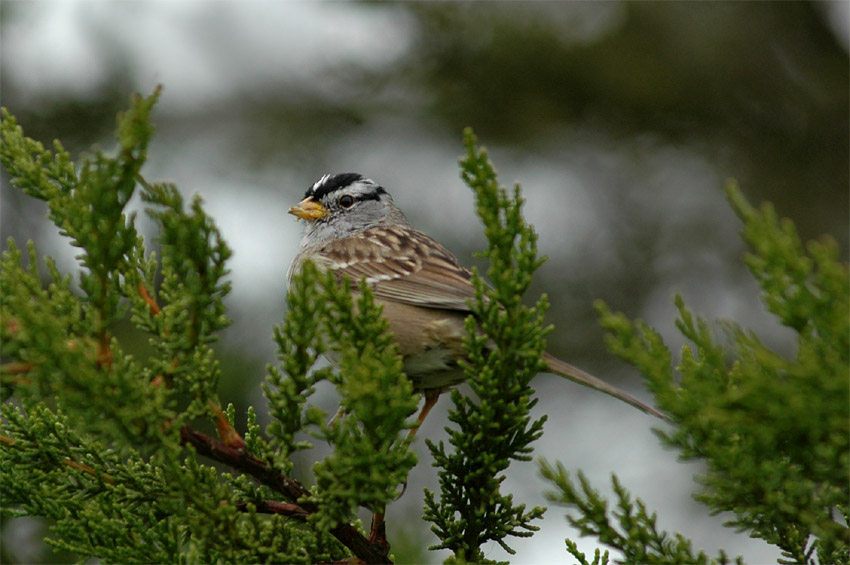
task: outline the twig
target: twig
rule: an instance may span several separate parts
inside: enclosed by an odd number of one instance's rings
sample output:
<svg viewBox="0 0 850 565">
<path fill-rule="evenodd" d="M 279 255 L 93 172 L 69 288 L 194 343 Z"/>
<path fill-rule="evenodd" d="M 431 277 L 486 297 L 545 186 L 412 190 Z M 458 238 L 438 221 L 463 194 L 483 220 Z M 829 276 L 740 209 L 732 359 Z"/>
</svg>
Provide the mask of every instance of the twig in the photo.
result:
<svg viewBox="0 0 850 565">
<path fill-rule="evenodd" d="M 245 442 L 227 420 L 217 401 L 213 399 L 208 399 L 208 405 L 215 416 L 215 422 L 220 439 L 228 446 L 239 450 L 245 446 Z M 150 309 L 152 315 L 156 316 L 161 313 L 161 309 L 144 284 L 140 282 L 137 287 L 140 296 Z M 153 386 L 157 387 L 166 382 L 162 375 L 157 375 L 151 382 Z M 180 360 L 175 356 L 172 361 L 172 370 L 176 370 Z M 170 335 L 169 331 L 165 330 L 165 335 Z"/>
<path fill-rule="evenodd" d="M 69 458 L 62 459 L 62 463 L 70 468 L 82 471 L 92 476 L 100 479 L 109 484 L 114 484 L 114 479 L 112 475 L 103 472 L 99 472 L 91 466 L 75 461 Z M 0 435 L 0 444 L 11 447 L 16 445 L 17 441 L 11 437 Z"/>
<path fill-rule="evenodd" d="M 35 367 L 34 364 L 26 362 L 9 362 L 0 366 L 0 372 L 11 375 L 24 374 L 28 373 Z"/>
<path fill-rule="evenodd" d="M 206 456 L 252 476 L 259 482 L 284 495 L 286 499 L 293 503 L 292 511 L 296 505 L 303 511 L 303 515 L 291 514 L 300 519 L 306 519 L 309 515 L 318 511 L 317 505 L 309 500 L 311 493 L 297 481 L 275 470 L 265 462 L 257 458 L 245 449 L 238 449 L 227 445 L 206 435 L 185 426 L 181 429 L 181 443 L 192 445 L 199 454 Z M 353 526 L 348 523 L 331 528 L 329 533 L 335 537 L 357 557 L 367 563 L 392 563 L 388 556 L 389 546 L 380 543 L 372 543 Z M 284 506 L 278 506 L 278 510 L 283 510 Z"/>
<path fill-rule="evenodd" d="M 208 405 L 214 414 L 217 431 L 219 437 L 225 445 L 235 449 L 243 449 L 246 445 L 243 439 L 229 422 L 225 414 L 221 409 L 217 400 L 212 399 L 208 399 Z"/>
<path fill-rule="evenodd" d="M 69 458 L 65 458 L 63 461 L 64 464 L 70 467 L 84 472 L 94 477 L 98 477 L 108 484 L 114 484 L 114 478 L 109 473 L 101 473 L 97 471 L 92 467 L 88 465 L 74 461 Z"/>
<path fill-rule="evenodd" d="M 265 514 L 277 514 L 297 519 L 303 522 L 311 514 L 298 504 L 292 503 L 268 500 L 253 502 L 242 502 L 236 504 L 237 509 L 247 513 L 249 504 L 254 505 L 257 512 Z"/>
<path fill-rule="evenodd" d="M 386 537 L 386 524 L 384 519 L 385 513 L 385 508 L 382 504 L 382 507 L 374 512 L 373 516 L 369 541 L 372 544 L 380 548 L 388 555 L 390 547 Z"/>
<path fill-rule="evenodd" d="M 138 290 L 141 297 L 148 305 L 150 309 L 153 316 L 155 316 L 159 314 L 161 310 L 157 303 L 151 296 L 144 284 L 140 282 L 138 285 Z"/>
</svg>

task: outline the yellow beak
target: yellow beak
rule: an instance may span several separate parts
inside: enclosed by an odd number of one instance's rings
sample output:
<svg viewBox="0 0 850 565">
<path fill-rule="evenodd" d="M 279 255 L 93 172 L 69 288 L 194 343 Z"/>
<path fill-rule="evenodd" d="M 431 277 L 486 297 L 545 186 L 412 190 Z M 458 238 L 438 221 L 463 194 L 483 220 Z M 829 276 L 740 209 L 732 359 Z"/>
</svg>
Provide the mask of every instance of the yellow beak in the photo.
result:
<svg viewBox="0 0 850 565">
<path fill-rule="evenodd" d="M 300 219 L 303 219 L 309 221 L 314 221 L 326 216 L 331 213 L 322 204 L 311 197 L 307 197 L 296 205 L 291 207 L 288 212 Z"/>
</svg>

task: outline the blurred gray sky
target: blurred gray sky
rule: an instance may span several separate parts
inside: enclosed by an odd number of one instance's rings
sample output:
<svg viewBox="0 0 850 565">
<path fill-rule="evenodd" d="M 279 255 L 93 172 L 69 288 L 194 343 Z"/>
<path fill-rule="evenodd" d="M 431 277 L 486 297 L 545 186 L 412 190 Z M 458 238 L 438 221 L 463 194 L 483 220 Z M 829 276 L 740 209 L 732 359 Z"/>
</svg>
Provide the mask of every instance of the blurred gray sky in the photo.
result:
<svg viewBox="0 0 850 565">
<path fill-rule="evenodd" d="M 200 193 L 233 249 L 231 312 L 234 322 L 222 345 L 229 355 L 249 360 L 255 374 L 242 372 L 222 385 L 244 403 L 264 406 L 259 387 L 263 364 L 275 360 L 270 328 L 283 317 L 284 273 L 298 243 L 299 227 L 285 211 L 317 177 L 327 172 L 358 171 L 385 185 L 414 224 L 444 242 L 467 263 L 484 241 L 457 167 L 463 125 L 475 127 L 506 183 L 521 182 L 527 199 L 526 216 L 540 231 L 540 251 L 550 257 L 535 288 L 553 300 L 551 351 L 645 398 L 637 375 L 605 353 L 590 303 L 597 297 L 656 326 L 674 349 L 681 343 L 673 330 L 672 293 L 681 292 L 691 307 L 710 318 L 734 318 L 788 353 L 792 336 L 764 313 L 756 289 L 740 261 L 739 225 L 721 195 L 726 177 L 737 176 L 752 200 L 770 199 L 811 238 L 828 232 L 846 247 L 848 234 L 847 93 L 848 3 L 589 3 L 371 4 L 302 2 L 104 1 L 22 2 L 0 2 L 0 101 L 16 115 L 28 134 L 46 141 L 58 137 L 77 155 L 93 145 L 110 148 L 115 112 L 125 107 L 131 92 L 149 93 L 160 83 L 165 89 L 153 117 L 157 128 L 145 174 L 149 179 L 175 182 L 186 194 Z M 542 398 L 536 411 L 550 417 L 535 454 L 581 469 L 601 488 L 616 471 L 624 485 L 658 511 L 660 527 L 682 532 L 711 554 L 721 548 L 752 563 L 775 561 L 778 551 L 725 529 L 690 498 L 699 464 L 684 464 L 657 445 L 649 418 L 611 400 L 546 375 L 534 381 Z M 45 211 L 10 188 L 3 177 L 1 235 L 35 241 L 67 270 L 75 269 L 72 250 L 42 218 Z M 408 493 L 389 510 L 390 528 L 413 527 L 425 546 L 435 541 L 420 517 L 422 485 L 435 489 L 437 477 L 422 443 Z M 513 542 L 515 563 L 542 563 L 566 559 L 562 538 L 576 535 L 552 507 L 536 537 Z M 504 487 L 529 504 L 542 504 L 544 486 L 532 464 L 512 467 Z M 419 435 L 443 439 L 448 399 L 443 399 Z M 510 558 L 495 544 L 487 554 L 496 560 Z M 579 547 L 592 554 L 593 540 L 579 540 Z M 439 562 L 447 555 L 433 552 L 425 558 Z"/>
</svg>

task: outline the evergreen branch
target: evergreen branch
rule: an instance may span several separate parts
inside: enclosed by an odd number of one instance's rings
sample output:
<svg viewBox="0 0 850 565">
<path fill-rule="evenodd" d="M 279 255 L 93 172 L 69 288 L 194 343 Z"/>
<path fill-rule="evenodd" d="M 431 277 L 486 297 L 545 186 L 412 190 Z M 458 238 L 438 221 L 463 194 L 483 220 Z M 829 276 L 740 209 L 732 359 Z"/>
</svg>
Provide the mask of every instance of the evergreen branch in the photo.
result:
<svg viewBox="0 0 850 565">
<path fill-rule="evenodd" d="M 448 416 L 456 427 L 448 430 L 454 451 L 449 451 L 443 443 L 427 442 L 439 470 L 440 498 L 426 489 L 425 519 L 432 522 L 432 529 L 441 541 L 431 548 L 450 548 L 457 558 L 476 562 L 485 560 L 480 546 L 493 540 L 509 553 L 514 553 L 505 541 L 508 536 L 527 537 L 539 528 L 531 523 L 541 517 L 545 509 L 539 506 L 527 511 L 524 504 L 514 504 L 512 496 L 499 491 L 511 460 L 526 461 L 530 459 L 531 443 L 540 437 L 545 416 L 532 422 L 529 412 L 537 402 L 528 383 L 543 367 L 542 357 L 549 328 L 542 324 L 548 301 L 542 296 L 534 308 L 524 307 L 522 298 L 535 270 L 543 261 L 537 254 L 535 233 L 522 217 L 522 200 L 518 185 L 510 196 L 498 183 L 495 171 L 484 149 L 477 149 L 475 136 L 468 129 L 465 133 L 466 156 L 461 161 L 462 177 L 475 193 L 478 213 L 484 225 L 489 244 L 488 251 L 482 255 L 491 260 L 488 272 L 492 288 L 473 270 L 476 301 L 471 306 L 474 316 L 467 317 L 465 347 L 469 354 L 469 362 L 462 365 L 477 401 L 452 390 L 454 408 Z"/>
<path fill-rule="evenodd" d="M 149 183 L 138 177 L 143 187 L 142 200 L 155 206 L 147 209 L 148 214 L 159 223 L 161 228 L 158 240 L 161 244 L 163 276 L 163 283 L 160 292 L 168 304 L 160 309 L 167 312 L 164 317 L 165 329 L 182 338 L 176 351 L 193 349 L 196 345 L 209 343 L 216 339 L 216 333 L 230 324 L 222 300 L 230 291 L 230 282 L 223 280 L 229 272 L 225 265 L 232 253 L 214 222 L 203 210 L 201 197 L 195 195 L 190 206 L 191 213 L 185 210 L 182 196 L 174 185 L 166 183 Z M 168 316 L 168 308 L 185 312 L 186 316 L 179 318 Z"/>
<path fill-rule="evenodd" d="M 369 508 L 379 518 L 386 504 L 394 500 L 416 460 L 409 448 L 410 440 L 400 433 L 412 427 L 407 418 L 416 410 L 417 400 L 410 383 L 403 375 L 401 359 L 388 331 L 388 325 L 368 286 L 363 286 L 355 302 L 348 280 L 339 282 L 333 272 L 320 272 L 309 261 L 293 278 L 287 299 L 289 310 L 283 324 L 274 331 L 279 348 L 280 367 L 271 367 L 264 388 L 274 419 L 268 429 L 272 449 L 261 448 L 280 469 L 291 469 L 290 454 L 311 444 L 295 439 L 296 434 L 306 432 L 325 439 L 333 448 L 333 453 L 313 467 L 316 483 L 313 501 L 319 509 L 312 521 L 319 529 L 326 530 L 348 522 L 359 507 Z M 326 425 L 324 413 L 308 401 L 316 386 L 322 379 L 331 382 L 340 393 L 340 408 L 335 418 Z M 320 354 L 331 350 L 339 360 L 337 369 L 312 370 Z M 380 520 L 376 520 L 376 530 L 380 530 Z"/>
<path fill-rule="evenodd" d="M 599 303 L 600 323 L 611 333 L 605 337 L 611 351 L 640 369 L 661 408 L 672 416 L 678 427 L 668 432 L 657 432 L 662 441 L 679 449 L 683 459 L 702 458 L 708 463 L 708 473 L 698 479 L 706 488 L 695 497 L 715 512 L 733 512 L 735 517 L 727 523 L 779 547 L 789 562 L 850 563 L 850 528 L 834 518 L 832 510 L 850 500 L 847 470 L 850 465 L 850 440 L 846 431 L 850 415 L 847 374 L 850 358 L 850 269 L 839 261 L 836 243 L 827 237 L 803 246 L 790 220 L 780 220 L 769 203 L 757 209 L 750 205 L 735 184 L 727 186 L 728 200 L 744 223 L 742 235 L 752 250 L 744 258 L 760 286 L 766 307 L 797 334 L 796 357 L 790 360 L 770 350 L 751 332 L 728 322 L 721 337 L 713 325 L 690 312 L 681 297 L 675 297 L 680 319 L 675 324 L 688 342 L 682 349 L 676 378 L 672 366 L 672 355 L 657 332 L 641 321 L 632 321 Z"/>
<path fill-rule="evenodd" d="M 61 459 L 61 463 L 72 469 L 82 471 L 105 482 L 110 484 L 114 483 L 114 479 L 110 474 L 99 472 L 91 466 L 74 460 L 70 458 L 66 457 Z M 7 447 L 11 447 L 16 445 L 16 440 L 10 436 L 0 435 L 0 444 Z"/>
<path fill-rule="evenodd" d="M 92 159 L 84 162 L 77 173 L 68 153 L 56 142 L 54 155 L 40 144 L 24 136 L 22 130 L 4 109 L 1 131 L 3 140 L 0 160 L 11 176 L 13 185 L 21 186 L 26 193 L 47 201 L 50 219 L 60 228 L 60 233 L 71 238 L 71 243 L 83 251 L 78 257 L 88 272 L 80 273 L 80 285 L 88 299 L 84 307 L 97 343 L 97 363 L 107 369 L 113 361 L 108 328 L 123 315 L 119 307 L 119 275 L 140 238 L 135 228 L 134 215 L 125 216 L 124 209 L 135 191 L 135 178 L 146 159 L 147 146 L 153 131 L 149 123 L 149 114 L 159 95 L 159 89 L 147 98 L 136 96 L 130 109 L 119 117 L 117 134 L 119 142 L 117 154 L 113 159 L 98 151 Z"/>
<path fill-rule="evenodd" d="M 339 281 L 308 266 L 293 281 L 286 320 L 275 331 L 280 361 L 263 384 L 272 418 L 265 440 L 250 407 L 244 441 L 236 430 L 233 405 L 223 410 L 215 392 L 221 369 L 211 346 L 229 322 L 224 309 L 230 250 L 197 197 L 187 204 L 174 185 L 148 183 L 140 176 L 152 132 L 149 120 L 159 89 L 150 97 L 137 97 L 119 120 L 117 151 L 74 163 L 57 140 L 50 151 L 26 136 L 5 108 L 0 119 L 0 161 L 14 186 L 47 203 L 50 218 L 81 252 L 80 294 L 50 258 L 42 260 L 31 243 L 23 253 L 11 239 L 0 264 L 0 392 L 3 398 L 0 438 L 0 495 L 4 514 L 44 516 L 54 521 L 55 547 L 107 562 L 311 562 L 343 559 L 390 562 L 383 515 L 415 461 L 405 434 L 417 401 L 377 305 L 363 281 Z M 753 251 L 745 258 L 771 312 L 798 335 L 796 356 L 789 360 L 765 347 L 753 333 L 727 323 L 723 335 L 677 300 L 679 329 L 688 341 L 677 367 L 657 331 L 598 305 L 612 351 L 641 369 L 660 405 L 678 425 L 659 437 L 687 458 L 704 458 L 709 466 L 698 498 L 716 512 L 733 511 L 731 524 L 780 547 L 786 561 L 850 564 L 850 489 L 845 476 L 850 463 L 846 370 L 850 361 L 850 273 L 830 237 L 803 246 L 789 220 L 780 221 L 771 207 L 752 208 L 733 185 L 728 199 L 744 223 L 744 237 Z M 519 186 L 510 193 L 499 186 L 492 166 L 468 131 L 461 176 L 475 190 L 477 210 L 487 232 L 490 287 L 475 273 L 474 317 L 466 321 L 470 398 L 454 391 L 448 445 L 428 443 L 439 471 L 440 495 L 425 491 L 425 517 L 455 560 L 485 561 L 481 544 L 493 540 L 509 553 L 508 536 L 530 536 L 544 508 L 527 509 L 500 490 L 511 461 L 527 461 L 544 422 L 529 417 L 536 400 L 528 380 L 539 371 L 548 328 L 544 327 L 545 296 L 531 309 L 521 299 L 540 263 L 534 231 L 524 223 Z M 611 509 L 580 472 L 576 484 L 563 469 L 543 464 L 543 473 L 558 489 L 549 499 L 569 507 L 569 522 L 623 552 L 628 561 L 710 561 L 681 536 L 657 530 L 654 515 L 612 477 L 617 502 Z M 329 441 L 334 453 L 314 467 L 316 484 L 311 491 L 291 477 L 293 452 L 310 447 L 304 433 Z M 139 185 L 159 228 L 160 255 L 148 251 L 125 207 Z M 112 325 L 124 317 L 128 301 L 134 326 L 149 335 L 156 354 L 131 357 L 113 335 Z M 319 382 L 330 381 L 342 396 L 340 414 L 330 422 L 310 398 Z M 363 506 L 374 512 L 372 537 L 366 538 L 351 518 Z M 191 429 L 190 421 L 211 416 L 220 441 Z M 338 368 L 314 369 L 317 359 L 328 352 L 341 359 Z M 583 565 L 590 561 L 567 539 L 567 550 Z M 198 462 L 201 455 L 223 464 L 228 472 Z M 608 554 L 596 552 L 593 565 L 607 564 Z M 723 551 L 712 562 L 727 563 Z"/>
<path fill-rule="evenodd" d="M 617 509 L 612 514 L 617 523 L 612 523 L 605 499 L 592 487 L 584 474 L 580 470 L 577 476 L 579 485 L 575 484 L 569 474 L 560 462 L 553 466 L 545 460 L 540 460 L 540 469 L 542 476 L 553 484 L 557 490 L 546 494 L 548 500 L 576 511 L 578 518 L 571 513 L 566 514 L 567 521 L 583 535 L 595 536 L 602 543 L 622 552 L 624 556 L 624 563 L 652 563 L 676 565 L 680 563 L 723 565 L 730 562 L 722 550 L 717 557 L 711 559 L 703 552 L 693 553 L 691 541 L 677 533 L 672 535 L 667 532 L 657 530 L 656 515 L 648 513 L 645 504 L 639 499 L 633 501 L 628 491 L 624 488 L 615 475 L 612 475 L 612 484 L 617 500 Z M 586 558 L 571 540 L 567 540 L 568 550 L 583 564 L 587 564 Z M 598 549 L 593 563 L 599 563 L 600 559 Z M 602 563 L 608 563 L 607 551 L 602 559 Z M 734 562 L 741 565 L 743 561 L 739 556 Z"/>
<path fill-rule="evenodd" d="M 368 562 L 386 562 L 389 548 L 384 539 L 367 540 L 346 518 L 361 504 L 377 508 L 393 498 L 415 460 L 401 434 L 417 402 L 385 333 L 386 325 L 369 295 L 357 302 L 362 315 L 352 317 L 352 334 L 336 335 L 342 343 L 332 345 L 347 360 L 340 375 L 321 370 L 291 382 L 282 372 L 310 371 L 323 346 L 321 336 L 336 320 L 328 312 L 351 301 L 339 286 L 331 300 L 312 285 L 303 288 L 318 297 L 318 315 L 299 316 L 299 304 L 292 303 L 289 329 L 279 337 L 294 340 L 293 355 L 281 344 L 282 371 L 267 389 L 276 416 L 282 417 L 276 444 L 264 441 L 251 408 L 245 440 L 236 432 L 232 405 L 223 411 L 215 393 L 221 368 L 210 345 L 228 322 L 222 300 L 229 290 L 226 265 L 230 251 L 197 197 L 184 209 L 182 196 L 173 185 L 147 183 L 140 175 L 151 130 L 147 119 L 157 95 L 135 99 L 133 107 L 119 119 L 119 145 L 116 157 L 98 154 L 78 169 L 57 142 L 55 156 L 25 136 L 8 113 L 3 111 L 1 159 L 15 185 L 48 202 L 52 220 L 83 249 L 82 297 L 71 289 L 71 280 L 47 258 L 48 284 L 43 283 L 34 245 L 23 254 L 10 239 L 0 270 L 0 375 L 4 400 L 1 426 L 3 511 L 49 517 L 57 522 L 55 547 L 108 561 L 176 562 L 333 561 L 345 556 L 345 547 Z M 287 468 L 295 436 L 307 426 L 316 426 L 325 438 L 341 430 L 336 440 L 344 449 L 313 495 L 278 470 Z M 318 408 L 305 404 L 315 383 L 325 378 L 337 383 L 353 417 L 333 433 L 324 425 Z M 123 209 L 138 181 L 159 225 L 162 260 L 148 251 Z M 128 299 L 135 327 L 151 335 L 156 354 L 140 362 L 127 355 L 110 333 L 110 324 L 122 316 Z M 212 416 L 221 441 L 193 432 L 187 424 L 198 416 Z M 199 453 L 222 462 L 239 472 L 237 477 L 197 463 Z M 191 457 L 179 461 L 180 444 L 196 447 Z M 348 341 L 357 344 L 371 342 L 376 348 L 352 352 Z M 269 491 L 288 493 L 279 504 L 269 499 Z M 355 497 L 346 495 L 346 480 L 357 486 Z M 310 520 L 305 527 L 286 520 L 295 516 Z M 319 333 L 302 330 L 317 318 Z M 358 449 L 345 453 L 349 438 Z M 47 405 L 63 407 L 55 414 Z M 298 416 L 286 421 L 291 409 Z M 113 238 L 99 236 L 105 229 Z"/>
<path fill-rule="evenodd" d="M 236 449 L 187 427 L 182 427 L 181 432 L 181 440 L 186 444 L 192 445 L 199 454 L 206 456 L 252 476 L 261 483 L 284 495 L 287 499 L 296 504 L 301 510 L 287 515 L 305 519 L 319 511 L 319 507 L 313 500 L 312 494 L 297 481 L 277 471 L 271 466 L 244 450 Z M 371 542 L 352 525 L 345 524 L 332 527 L 328 531 L 357 557 L 368 563 L 390 563 L 385 547 Z M 266 509 L 276 508 L 281 511 L 285 507 L 272 505 Z M 283 513 L 275 511 L 271 513 Z"/>
<path fill-rule="evenodd" d="M 305 268 L 308 277 L 315 276 L 320 295 L 326 299 L 323 330 L 331 349 L 339 355 L 338 370 L 334 383 L 341 394 L 339 416 L 321 430 L 333 448 L 333 453 L 314 467 L 320 509 L 319 526 L 328 527 L 347 520 L 358 506 L 366 507 L 378 516 L 382 515 L 386 504 L 397 498 L 410 470 L 416 464 L 416 456 L 409 450 L 411 439 L 404 432 L 413 426 L 408 420 L 415 412 L 418 400 L 413 392 L 413 386 L 403 373 L 401 357 L 389 331 L 389 324 L 383 316 L 368 285 L 361 284 L 356 302 L 346 279 L 341 285 L 334 272 L 309 274 L 316 269 L 311 266 Z M 380 527 L 380 519 L 376 518 L 375 527 Z"/>
<path fill-rule="evenodd" d="M 268 411 L 272 418 L 266 431 L 270 437 L 276 464 L 284 470 L 292 467 L 290 459 L 294 452 L 312 447 L 310 442 L 296 439 L 296 435 L 306 430 L 319 428 L 326 416 L 322 410 L 307 404 L 318 383 L 331 378 L 331 369 L 313 370 L 314 366 L 325 350 L 325 339 L 322 333 L 321 314 L 324 309 L 324 302 L 315 290 L 317 272 L 309 265 L 301 275 L 293 278 L 292 287 L 286 298 L 288 309 L 284 322 L 274 329 L 274 338 L 278 348 L 279 367 L 269 366 L 267 379 L 263 384 L 263 392 L 268 401 Z"/>
<path fill-rule="evenodd" d="M 311 512 L 306 510 L 301 506 L 297 504 L 270 500 L 262 500 L 255 502 L 249 502 L 237 503 L 236 507 L 241 511 L 248 512 L 252 506 L 259 513 L 277 514 L 294 518 L 305 523 Z"/>
<path fill-rule="evenodd" d="M 321 559 L 338 559 L 344 551 L 330 535 L 335 547 L 329 548 L 312 532 L 297 532 L 282 519 L 258 521 L 250 509 L 240 513 L 236 492 L 230 489 L 217 469 L 200 465 L 191 457 L 181 462 L 179 445 L 174 444 L 167 454 L 144 461 L 137 452 L 128 451 L 124 456 L 76 435 L 64 414 L 37 405 L 27 412 L 6 404 L 3 411 L 4 436 L 15 442 L 0 442 L 4 471 L 0 476 L 3 511 L 50 517 L 56 521 L 54 544 L 83 556 L 94 555 L 111 562 L 201 562 L 308 561 L 302 553 L 307 548 Z"/>
<path fill-rule="evenodd" d="M 312 497 L 311 493 L 297 481 L 277 471 L 271 466 L 245 450 L 233 447 L 199 432 L 193 430 L 187 426 L 183 426 L 180 431 L 180 437 L 183 444 L 191 445 L 198 453 L 225 464 L 235 469 L 250 475 L 263 484 L 284 495 L 291 501 L 296 502 L 303 497 Z M 309 502 L 306 506 L 310 512 L 315 512 L 316 506 Z"/>
<path fill-rule="evenodd" d="M 42 144 L 23 135 L 23 129 L 18 125 L 16 120 L 5 107 L 0 112 L 0 162 L 9 173 L 11 185 L 21 188 L 24 193 L 35 198 L 47 201 L 59 194 L 70 192 L 77 185 L 77 173 L 69 155 L 58 140 L 54 141 L 53 152 L 46 150 Z"/>
<path fill-rule="evenodd" d="M 112 361 L 108 366 L 103 364 L 102 347 L 96 326 L 86 314 L 89 306 L 85 298 L 75 294 L 71 288 L 70 276 L 60 274 L 52 260 L 45 260 L 50 282 L 43 287 L 39 270 L 40 261 L 33 244 L 28 245 L 28 267 L 24 269 L 24 254 L 10 241 L 8 250 L 3 253 L 0 271 L 0 354 L 11 363 L 6 369 L 27 369 L 25 378 L 14 377 L 9 381 L 5 372 L 2 377 L 4 392 L 14 391 L 21 400 L 50 400 L 61 398 L 70 417 L 84 429 L 135 444 L 139 442 L 154 446 L 160 442 L 159 427 L 174 415 L 167 406 L 168 398 L 162 391 L 151 387 L 147 379 L 139 378 L 140 368 L 133 359 L 122 351 L 118 343 L 111 340 L 109 350 Z M 93 418 L 85 413 L 94 409 L 99 417 Z M 135 407 L 132 411 L 124 408 L 125 402 Z"/>
</svg>

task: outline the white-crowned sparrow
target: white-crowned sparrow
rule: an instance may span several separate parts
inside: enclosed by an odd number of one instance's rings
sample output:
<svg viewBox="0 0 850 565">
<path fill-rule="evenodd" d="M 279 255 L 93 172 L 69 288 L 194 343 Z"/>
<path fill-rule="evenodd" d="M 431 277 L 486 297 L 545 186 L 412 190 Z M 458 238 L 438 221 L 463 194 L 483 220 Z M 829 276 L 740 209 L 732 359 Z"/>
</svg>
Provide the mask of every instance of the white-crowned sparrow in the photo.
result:
<svg viewBox="0 0 850 565">
<path fill-rule="evenodd" d="M 466 377 L 458 362 L 463 356 L 464 319 L 471 313 L 468 302 L 475 299 L 470 271 L 458 263 L 454 255 L 432 238 L 413 228 L 383 187 L 357 173 L 324 175 L 307 190 L 303 200 L 288 211 L 306 222 L 299 252 L 291 263 L 287 276 L 287 285 L 304 260 L 309 259 L 321 270 L 331 269 L 341 277 L 348 276 L 354 286 L 364 277 L 373 290 L 376 301 L 381 305 L 404 360 L 404 369 L 417 391 L 424 392 L 426 402 L 419 418 L 421 422 L 442 391 L 463 381 Z M 544 357 L 550 371 L 580 384 L 608 394 L 655 416 L 666 418 L 663 414 L 621 390 L 546 353 Z"/>
</svg>

